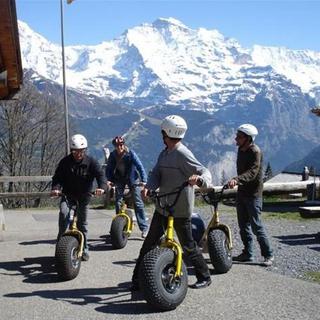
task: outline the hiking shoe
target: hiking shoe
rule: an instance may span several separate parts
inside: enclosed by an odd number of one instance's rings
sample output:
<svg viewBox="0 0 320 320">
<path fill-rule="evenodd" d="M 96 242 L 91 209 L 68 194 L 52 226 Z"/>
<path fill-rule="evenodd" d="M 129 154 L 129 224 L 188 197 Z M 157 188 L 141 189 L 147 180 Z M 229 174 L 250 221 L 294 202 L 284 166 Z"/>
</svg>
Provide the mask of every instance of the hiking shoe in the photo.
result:
<svg viewBox="0 0 320 320">
<path fill-rule="evenodd" d="M 82 257 L 82 261 L 88 261 L 89 259 L 89 253 L 87 252 L 83 252 Z"/>
<path fill-rule="evenodd" d="M 132 282 L 132 283 L 129 290 L 132 292 L 139 291 L 139 286 L 138 282 L 134 282 L 136 281 Z"/>
<path fill-rule="evenodd" d="M 148 233 L 148 229 L 147 229 L 143 231 L 142 230 L 141 236 L 142 238 L 146 238 Z"/>
<path fill-rule="evenodd" d="M 262 261 L 262 265 L 267 267 L 272 266 L 274 260 L 274 256 L 270 256 L 272 257 L 265 257 L 263 263 Z"/>
<path fill-rule="evenodd" d="M 210 278 L 206 278 L 208 279 L 198 280 L 197 281 L 197 282 L 192 285 L 189 286 L 190 288 L 195 289 L 202 289 L 208 287 L 212 282 Z"/>
<path fill-rule="evenodd" d="M 254 261 L 254 260 L 253 256 L 251 256 L 245 253 L 241 253 L 240 255 L 233 257 L 232 258 L 233 261 L 244 262 L 250 262 Z"/>
</svg>

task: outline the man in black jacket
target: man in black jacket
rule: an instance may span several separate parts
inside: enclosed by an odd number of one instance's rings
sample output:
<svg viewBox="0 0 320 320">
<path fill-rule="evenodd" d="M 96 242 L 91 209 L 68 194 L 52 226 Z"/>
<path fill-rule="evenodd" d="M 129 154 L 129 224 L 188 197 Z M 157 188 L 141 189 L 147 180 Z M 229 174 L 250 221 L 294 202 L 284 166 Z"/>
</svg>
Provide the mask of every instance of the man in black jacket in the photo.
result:
<svg viewBox="0 0 320 320">
<path fill-rule="evenodd" d="M 233 260 L 242 262 L 249 261 L 253 261 L 253 237 L 252 233 L 254 233 L 260 246 L 261 254 L 264 257 L 263 266 L 271 266 L 274 259 L 273 252 L 269 242 L 268 237 L 261 219 L 263 183 L 262 165 L 263 159 L 261 150 L 254 142 L 255 138 L 258 134 L 257 128 L 251 124 L 242 124 L 237 130 L 237 134 L 235 139 L 238 147 L 237 164 L 237 176 L 231 179 L 228 183 L 229 187 L 233 188 L 238 185 L 237 200 L 237 214 L 240 234 L 244 247 L 243 252 L 238 256 L 233 258 Z"/>
<path fill-rule="evenodd" d="M 88 231 L 87 224 L 88 205 L 90 201 L 93 183 L 96 178 L 98 186 L 94 193 L 101 196 L 104 192 L 105 184 L 104 174 L 98 162 L 93 158 L 87 155 L 86 152 L 88 144 L 86 138 L 80 134 L 72 135 L 71 142 L 71 153 L 60 161 L 52 179 L 52 187 L 51 196 L 59 196 L 62 192 L 64 196 L 61 199 L 59 217 L 59 227 L 58 240 L 66 230 L 68 226 L 68 216 L 70 209 L 70 205 L 78 201 L 78 216 L 77 227 L 84 235 L 84 250 L 82 258 L 86 262 L 89 258 L 87 236 Z"/>
</svg>

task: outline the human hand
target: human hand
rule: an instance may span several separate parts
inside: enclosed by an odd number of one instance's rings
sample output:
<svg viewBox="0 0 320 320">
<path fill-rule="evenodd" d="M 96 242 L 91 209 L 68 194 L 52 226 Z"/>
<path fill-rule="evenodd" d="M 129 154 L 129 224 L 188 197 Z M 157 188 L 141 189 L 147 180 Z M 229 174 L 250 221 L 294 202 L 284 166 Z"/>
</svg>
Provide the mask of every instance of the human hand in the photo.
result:
<svg viewBox="0 0 320 320">
<path fill-rule="evenodd" d="M 114 185 L 111 181 L 107 181 L 106 184 L 108 189 L 112 188 Z"/>
<path fill-rule="evenodd" d="M 199 184 L 201 185 L 202 184 L 202 180 L 200 176 L 195 174 L 191 176 L 190 176 L 188 180 L 188 183 L 193 186 L 194 185 L 199 185 Z"/>
<path fill-rule="evenodd" d="M 148 196 L 148 189 L 144 186 L 141 190 L 141 195 L 143 199 L 146 199 Z"/>
<path fill-rule="evenodd" d="M 97 188 L 94 193 L 96 196 L 99 196 L 105 193 L 105 190 L 103 189 Z"/>
<path fill-rule="evenodd" d="M 233 189 L 238 183 L 236 179 L 231 179 L 231 180 L 227 182 L 228 188 Z"/>
<path fill-rule="evenodd" d="M 61 195 L 61 191 L 57 189 L 53 189 L 55 190 L 51 190 L 50 196 L 53 197 L 57 197 Z"/>
</svg>

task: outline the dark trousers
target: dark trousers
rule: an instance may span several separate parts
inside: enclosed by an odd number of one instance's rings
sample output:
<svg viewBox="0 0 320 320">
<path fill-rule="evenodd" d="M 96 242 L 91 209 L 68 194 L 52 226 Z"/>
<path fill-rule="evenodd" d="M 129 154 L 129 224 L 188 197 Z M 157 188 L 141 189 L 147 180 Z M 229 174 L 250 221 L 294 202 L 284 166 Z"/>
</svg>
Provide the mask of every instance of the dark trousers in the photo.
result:
<svg viewBox="0 0 320 320">
<path fill-rule="evenodd" d="M 195 269 L 195 273 L 198 280 L 202 280 L 206 279 L 210 277 L 210 273 L 208 267 L 200 250 L 196 243 L 193 239 L 192 235 L 191 218 L 175 218 L 174 223 L 174 227 L 181 245 L 184 253 Z M 164 216 L 155 211 L 152 219 L 147 237 L 144 241 L 137 260 L 132 277 L 132 281 L 137 283 L 138 281 L 139 266 L 145 254 L 158 244 L 161 237 L 163 236 L 167 226 L 167 217 Z"/>
<path fill-rule="evenodd" d="M 84 251 L 88 251 L 87 237 L 88 233 L 88 224 L 87 220 L 89 199 L 86 196 L 78 200 L 77 223 L 77 228 L 83 233 L 84 237 Z M 76 200 L 66 199 L 66 197 L 62 197 L 60 202 L 59 223 L 59 227 L 58 240 L 62 236 L 65 231 L 69 228 L 69 214 L 72 209 L 76 204 Z"/>
</svg>

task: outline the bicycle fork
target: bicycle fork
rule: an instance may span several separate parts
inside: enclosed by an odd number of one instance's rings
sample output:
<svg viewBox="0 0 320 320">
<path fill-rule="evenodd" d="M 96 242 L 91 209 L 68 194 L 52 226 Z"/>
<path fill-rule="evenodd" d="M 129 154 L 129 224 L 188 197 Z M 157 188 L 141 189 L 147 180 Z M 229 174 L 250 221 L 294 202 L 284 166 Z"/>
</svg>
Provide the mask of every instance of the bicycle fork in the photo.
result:
<svg viewBox="0 0 320 320">
<path fill-rule="evenodd" d="M 175 278 L 180 277 L 181 277 L 182 273 L 182 250 L 180 244 L 177 243 L 174 239 L 174 219 L 172 215 L 169 215 L 168 218 L 166 234 L 166 237 L 164 243 L 160 246 L 172 249 L 176 254 L 175 263 L 176 266 L 175 271 Z"/>
</svg>

